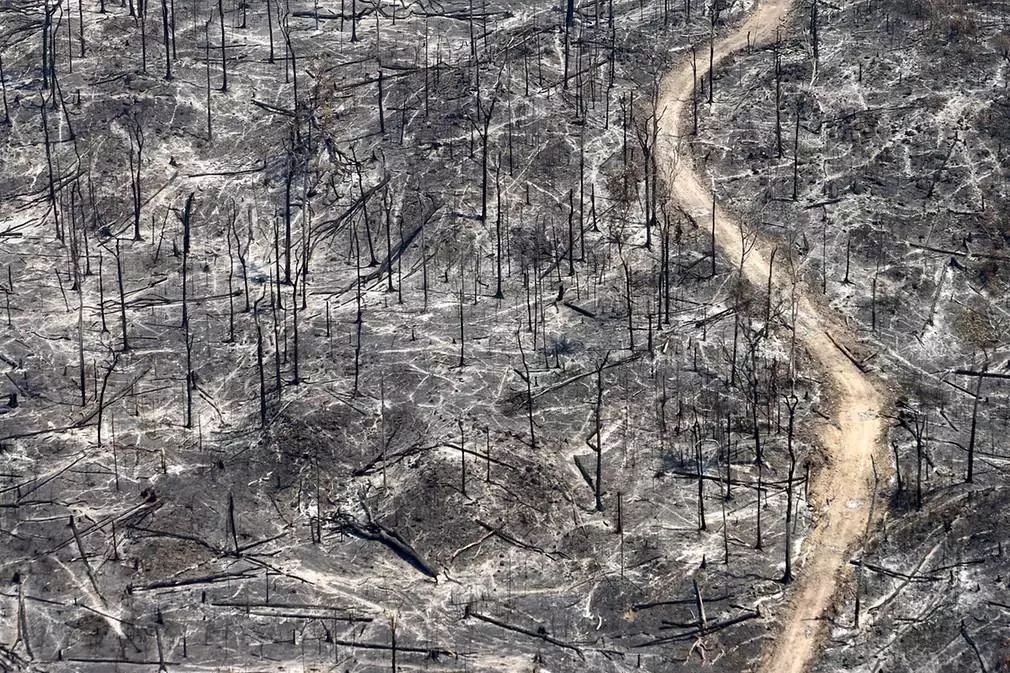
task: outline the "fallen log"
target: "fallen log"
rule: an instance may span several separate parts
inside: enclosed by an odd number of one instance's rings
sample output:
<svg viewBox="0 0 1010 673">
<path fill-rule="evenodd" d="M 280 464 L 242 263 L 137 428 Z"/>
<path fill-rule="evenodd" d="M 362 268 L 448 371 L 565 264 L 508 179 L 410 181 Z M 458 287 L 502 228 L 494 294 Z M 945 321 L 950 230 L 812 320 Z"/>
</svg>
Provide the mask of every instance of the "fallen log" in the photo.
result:
<svg viewBox="0 0 1010 673">
<path fill-rule="evenodd" d="M 658 601 L 643 603 L 633 604 L 632 608 L 637 611 L 660 607 L 679 605 L 693 605 L 697 601 L 694 597 L 683 599 L 675 599 L 663 601 Z M 717 602 L 730 599 L 731 595 L 721 595 L 716 597 L 709 597 L 704 600 L 709 603 Z"/>
<path fill-rule="evenodd" d="M 984 378 L 1010 379 L 1010 374 L 986 371 L 976 371 L 964 369 L 954 369 L 954 374 Z"/>
<path fill-rule="evenodd" d="M 374 621 L 373 617 L 350 614 L 334 614 L 338 612 L 347 613 L 348 608 L 318 604 L 290 602 L 238 601 L 237 601 L 216 601 L 209 603 L 214 607 L 240 608 L 254 610 L 268 609 L 273 610 L 297 610 L 322 611 L 330 613 L 326 615 L 300 615 L 299 618 L 312 619 L 323 619 L 359 623 L 369 623 Z"/>
<path fill-rule="evenodd" d="M 562 301 L 563 305 L 569 308 L 578 313 L 590 318 L 596 318 L 596 314 L 588 310 L 578 306 L 568 301 Z"/>
<path fill-rule="evenodd" d="M 855 366 L 860 372 L 867 373 L 868 370 L 864 363 L 856 358 L 844 345 L 835 340 L 829 332 L 825 331 L 825 334 L 831 343 Z"/>
<path fill-rule="evenodd" d="M 889 569 L 885 567 L 855 559 L 851 559 L 850 564 L 855 566 L 864 568 L 872 572 L 898 579 L 902 579 L 913 582 L 934 582 L 943 580 L 943 577 L 919 575 L 912 575 Z"/>
<path fill-rule="evenodd" d="M 436 659 L 440 656 L 457 656 L 457 653 L 443 647 L 429 647 L 405 646 L 397 643 L 395 647 L 397 652 L 402 652 L 422 654 L 432 659 Z M 333 644 L 346 647 L 377 650 L 390 651 L 393 649 L 392 645 L 383 643 L 365 642 L 360 642 L 351 640 L 337 639 L 333 639 Z"/>
<path fill-rule="evenodd" d="M 146 584 L 137 586 L 127 585 L 127 592 L 148 591 L 186 587 L 204 584 L 212 584 L 235 580 L 255 579 L 259 576 L 255 574 L 248 574 L 248 570 L 235 573 L 223 573 L 190 578 L 157 580 Z"/>
<path fill-rule="evenodd" d="M 936 253 L 969 258 L 975 257 L 976 258 L 989 259 L 1003 261 L 1010 261 L 1010 256 L 993 253 L 975 252 L 968 249 L 962 250 L 948 249 L 925 245 L 912 243 L 908 243 L 909 247 Z"/>
<path fill-rule="evenodd" d="M 544 627 L 540 627 L 535 631 L 519 626 L 513 625 L 483 614 L 472 611 L 467 605 L 465 617 L 471 617 L 509 631 L 547 642 L 563 649 L 567 649 L 576 652 L 580 658 L 584 660 L 584 656 L 580 648 L 572 644 L 560 640 L 549 635 Z"/>
<path fill-rule="evenodd" d="M 542 548 L 522 541 L 504 532 L 503 527 L 494 527 L 478 519 L 477 518 L 476 523 L 494 536 L 499 538 L 508 543 L 520 548 L 535 552 L 554 560 L 556 555 Z M 559 554 L 563 557 L 567 557 L 565 554 Z"/>
<path fill-rule="evenodd" d="M 378 542 L 386 546 L 404 561 L 426 576 L 437 580 L 438 572 L 422 559 L 418 553 L 397 533 L 374 521 L 363 523 L 347 518 L 338 526 L 341 531 L 355 537 L 365 540 Z"/>
<path fill-rule="evenodd" d="M 180 661 L 148 660 L 133 660 L 122 658 L 94 658 L 72 657 L 63 657 L 64 661 L 76 663 L 102 665 L 109 664 L 135 666 L 156 666 L 163 667 L 168 665 L 175 666 L 181 665 Z"/>
<path fill-rule="evenodd" d="M 283 108 L 257 100 L 253 98 L 251 102 L 258 107 L 270 113 L 291 117 L 295 117 L 294 111 Z"/>
<path fill-rule="evenodd" d="M 700 626 L 671 636 L 666 636 L 632 646 L 635 648 L 640 648 L 666 644 L 679 641 L 689 640 L 699 636 L 707 635 L 755 618 L 760 617 L 760 610 L 751 610 L 741 615 L 728 619 L 713 623 L 705 627 Z"/>
</svg>

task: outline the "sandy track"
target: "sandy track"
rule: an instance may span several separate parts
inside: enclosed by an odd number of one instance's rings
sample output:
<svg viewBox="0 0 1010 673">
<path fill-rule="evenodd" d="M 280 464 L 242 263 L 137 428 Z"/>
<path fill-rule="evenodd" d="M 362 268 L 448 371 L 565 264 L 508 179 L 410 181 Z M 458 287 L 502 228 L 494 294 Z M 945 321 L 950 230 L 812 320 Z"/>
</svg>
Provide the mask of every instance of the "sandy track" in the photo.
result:
<svg viewBox="0 0 1010 673">
<path fill-rule="evenodd" d="M 843 578 L 851 550 L 861 539 L 871 512 L 874 452 L 880 450 L 878 464 L 886 464 L 886 454 L 879 449 L 882 430 L 880 415 L 883 399 L 875 384 L 832 343 L 828 333 L 840 344 L 855 344 L 852 333 L 812 302 L 801 284 L 797 290 L 796 314 L 797 339 L 816 361 L 826 379 L 835 406 L 832 422 L 819 429 L 826 462 L 811 486 L 817 513 L 815 526 L 807 538 L 796 583 L 790 589 L 791 599 L 782 617 L 782 632 L 770 643 L 759 669 L 766 673 L 801 673 L 812 663 L 825 628 L 824 617 Z M 691 131 L 692 69 L 690 59 L 685 59 L 662 79 L 659 107 L 662 115 L 658 147 L 664 173 L 672 196 L 703 226 L 710 224 L 712 197 L 696 170 L 683 140 Z M 716 41 L 713 52 L 716 67 L 736 51 L 771 40 L 793 5 L 790 0 L 763 0 L 744 22 Z M 744 245 L 741 224 L 717 207 L 715 226 L 716 242 L 727 259 L 739 269 Z M 753 241 L 748 233 L 747 245 L 754 244 L 743 260 L 742 273 L 753 285 L 765 287 L 769 275 L 770 243 L 760 240 Z M 777 292 L 793 292 L 786 270 L 776 263 L 774 287 Z M 698 74 L 708 69 L 708 49 L 698 49 Z"/>
</svg>

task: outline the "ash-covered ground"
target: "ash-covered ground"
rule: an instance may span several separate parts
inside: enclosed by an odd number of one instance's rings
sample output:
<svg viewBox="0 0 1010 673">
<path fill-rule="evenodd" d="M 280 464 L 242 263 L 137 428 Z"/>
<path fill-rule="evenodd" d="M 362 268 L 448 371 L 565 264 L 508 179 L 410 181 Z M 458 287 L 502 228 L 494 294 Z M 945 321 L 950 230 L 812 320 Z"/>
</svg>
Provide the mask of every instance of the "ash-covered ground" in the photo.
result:
<svg viewBox="0 0 1010 673">
<path fill-rule="evenodd" d="M 800 569 L 808 524 L 807 479 L 820 465 L 814 423 L 830 416 L 830 396 L 786 330 L 789 302 L 770 302 L 713 254 L 707 231 L 666 200 L 655 154 L 657 81 L 668 65 L 749 10 L 746 4 L 591 2 L 573 4 L 392 2 L 136 3 L 14 0 L 0 7 L 4 123 L 0 127 L 3 407 L 0 417 L 0 670 L 203 670 L 740 671 L 754 665 L 784 609 L 786 546 Z"/>
<path fill-rule="evenodd" d="M 827 650 L 815 671 L 1004 671 L 1009 667 L 1006 546 L 1010 531 L 1005 515 L 1010 454 L 1007 445 L 1007 202 L 1006 11 L 994 3 L 890 2 L 836 6 L 817 1 L 800 7 L 778 43 L 742 54 L 717 78 L 712 105 L 702 105 L 696 146 L 723 204 L 800 260 L 808 284 L 861 335 L 861 367 L 886 380 L 894 396 L 888 439 L 893 460 L 879 471 L 889 490 L 885 520 L 852 559 L 857 575 L 846 596 L 837 598 Z"/>
</svg>

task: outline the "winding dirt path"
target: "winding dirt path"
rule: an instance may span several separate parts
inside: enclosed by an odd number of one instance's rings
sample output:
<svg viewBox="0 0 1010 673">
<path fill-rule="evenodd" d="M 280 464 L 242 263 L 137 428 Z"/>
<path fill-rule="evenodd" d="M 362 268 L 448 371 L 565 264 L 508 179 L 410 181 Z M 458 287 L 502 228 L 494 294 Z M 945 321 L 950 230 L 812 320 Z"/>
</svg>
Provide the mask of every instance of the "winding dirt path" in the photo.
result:
<svg viewBox="0 0 1010 673">
<path fill-rule="evenodd" d="M 871 513 L 874 452 L 879 451 L 879 465 L 886 465 L 886 453 L 881 448 L 882 429 L 880 413 L 885 400 L 873 381 L 853 364 L 828 336 L 829 332 L 838 344 L 855 344 L 852 333 L 811 301 L 803 285 L 797 286 L 796 323 L 797 340 L 813 357 L 826 379 L 834 404 L 834 418 L 819 429 L 827 464 L 816 475 L 811 490 L 817 513 L 815 526 L 805 542 L 797 581 L 790 587 L 791 599 L 782 618 L 782 632 L 770 643 L 759 669 L 765 673 L 801 673 L 814 661 L 825 627 L 824 617 L 844 577 L 850 552 L 862 537 Z M 672 196 L 700 223 L 710 223 L 712 197 L 693 164 L 685 139 L 691 128 L 692 69 L 689 57 L 665 76 L 661 84 L 659 109 L 663 111 L 658 145 L 664 173 Z M 715 68 L 736 51 L 771 40 L 793 6 L 792 0 L 761 0 L 750 17 L 714 43 Z M 716 242 L 727 259 L 739 269 L 744 245 L 744 231 L 735 219 L 717 207 L 715 222 Z M 772 254 L 768 241 L 752 241 L 749 233 L 747 243 L 755 243 L 743 260 L 742 273 L 755 286 L 766 287 Z M 793 291 L 785 270 L 776 265 L 773 288 L 780 293 Z M 708 67 L 708 55 L 699 50 L 698 71 Z"/>
</svg>

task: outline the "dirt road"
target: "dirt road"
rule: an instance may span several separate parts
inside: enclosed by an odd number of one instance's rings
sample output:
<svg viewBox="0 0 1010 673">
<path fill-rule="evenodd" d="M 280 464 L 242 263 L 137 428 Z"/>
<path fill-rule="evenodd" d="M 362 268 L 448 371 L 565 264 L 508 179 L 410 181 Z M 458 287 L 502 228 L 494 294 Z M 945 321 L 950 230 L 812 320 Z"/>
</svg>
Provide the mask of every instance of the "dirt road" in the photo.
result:
<svg viewBox="0 0 1010 673">
<path fill-rule="evenodd" d="M 850 332 L 810 300 L 803 285 L 798 286 L 796 308 L 797 339 L 818 364 L 829 386 L 834 410 L 832 422 L 819 429 L 827 464 L 816 476 L 811 489 L 817 514 L 814 529 L 805 541 L 797 580 L 790 588 L 791 599 L 782 616 L 782 632 L 771 642 L 759 669 L 766 673 L 801 673 L 812 663 L 826 626 L 823 618 L 846 571 L 849 554 L 862 537 L 870 515 L 873 484 L 872 456 L 878 451 L 878 465 L 884 465 L 886 453 L 879 452 L 882 428 L 880 417 L 883 399 L 875 384 L 830 340 L 828 333 L 840 344 L 854 343 Z M 692 67 L 688 58 L 666 75 L 661 85 L 659 108 L 663 113 L 659 145 L 665 176 L 673 197 L 702 224 L 711 222 L 712 196 L 694 166 L 685 141 L 691 130 Z M 789 0 L 762 0 L 746 21 L 715 42 L 714 53 L 715 67 L 738 50 L 769 42 L 793 5 Z M 741 224 L 717 207 L 715 226 L 716 242 L 727 259 L 739 269 L 744 245 Z M 758 239 L 744 258 L 742 272 L 753 285 L 765 287 L 769 273 L 770 243 Z M 776 263 L 774 287 L 778 293 L 792 293 L 792 286 L 782 265 Z M 708 68 L 707 50 L 699 50 L 698 71 Z"/>
</svg>

